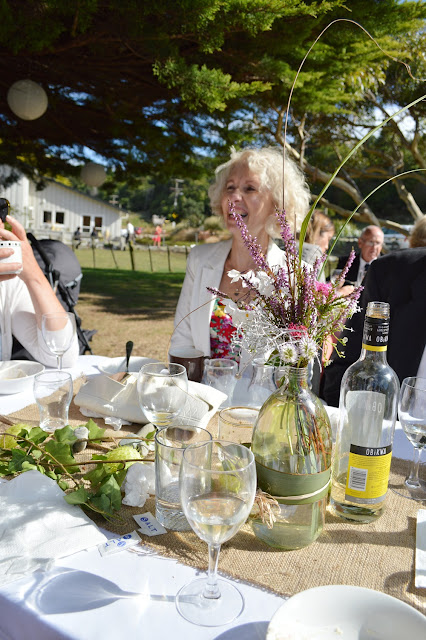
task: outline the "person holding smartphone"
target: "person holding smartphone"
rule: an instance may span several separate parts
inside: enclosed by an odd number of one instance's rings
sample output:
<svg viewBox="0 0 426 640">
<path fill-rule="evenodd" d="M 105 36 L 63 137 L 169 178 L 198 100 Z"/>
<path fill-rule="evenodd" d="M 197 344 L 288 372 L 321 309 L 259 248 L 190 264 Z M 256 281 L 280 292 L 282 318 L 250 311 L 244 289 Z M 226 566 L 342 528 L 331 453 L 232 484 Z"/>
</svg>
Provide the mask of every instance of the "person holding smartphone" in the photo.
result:
<svg viewBox="0 0 426 640">
<path fill-rule="evenodd" d="M 10 360 L 14 335 L 34 359 L 48 366 L 56 367 L 56 357 L 48 350 L 41 333 L 41 319 L 43 314 L 48 313 L 63 312 L 63 308 L 36 260 L 23 227 L 17 220 L 8 214 L 8 201 L 0 198 L 0 357 L 1 361 Z M 68 367 L 75 365 L 79 353 L 77 337 L 73 345 L 64 355 L 63 366 Z M 12 245 L 16 242 L 20 243 L 22 258 L 12 261 L 15 250 Z M 11 242 L 12 246 L 1 246 L 2 241 Z M 6 221 L 11 230 L 5 228 Z"/>
</svg>

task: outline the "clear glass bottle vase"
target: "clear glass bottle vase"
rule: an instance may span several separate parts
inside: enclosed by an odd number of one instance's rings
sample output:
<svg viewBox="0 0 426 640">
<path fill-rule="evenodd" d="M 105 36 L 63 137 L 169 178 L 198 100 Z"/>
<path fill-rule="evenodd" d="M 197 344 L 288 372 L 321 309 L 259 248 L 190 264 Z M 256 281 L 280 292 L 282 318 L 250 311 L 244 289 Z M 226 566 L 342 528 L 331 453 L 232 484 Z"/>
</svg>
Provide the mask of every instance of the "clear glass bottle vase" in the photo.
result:
<svg viewBox="0 0 426 640">
<path fill-rule="evenodd" d="M 275 509 L 275 521 L 271 529 L 259 517 L 251 521 L 255 535 L 270 546 L 283 549 L 297 549 L 308 545 L 316 539 L 323 529 L 327 499 L 329 491 L 332 442 L 330 422 L 322 402 L 313 394 L 308 385 L 308 368 L 288 368 L 281 387 L 270 396 L 261 409 L 253 431 L 252 450 L 255 456 L 259 488 L 277 499 L 280 507 Z"/>
<path fill-rule="evenodd" d="M 252 363 L 252 373 L 250 382 L 248 386 L 247 397 L 248 397 L 247 406 L 254 407 L 260 409 L 263 404 L 276 389 L 277 386 L 274 380 L 274 374 L 275 370 L 274 366 L 266 364 L 263 358 L 255 358 Z"/>
</svg>

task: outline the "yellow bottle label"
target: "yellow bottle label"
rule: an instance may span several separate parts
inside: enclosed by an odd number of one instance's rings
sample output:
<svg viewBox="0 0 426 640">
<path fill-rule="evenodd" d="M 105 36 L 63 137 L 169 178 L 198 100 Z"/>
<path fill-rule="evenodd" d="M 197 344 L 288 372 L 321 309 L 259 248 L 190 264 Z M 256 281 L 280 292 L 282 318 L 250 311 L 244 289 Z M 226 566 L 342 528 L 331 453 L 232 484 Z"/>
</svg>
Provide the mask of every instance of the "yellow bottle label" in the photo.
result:
<svg viewBox="0 0 426 640">
<path fill-rule="evenodd" d="M 382 502 L 386 496 L 391 462 L 392 450 L 392 445 L 381 447 L 362 447 L 355 445 L 351 445 L 349 455 L 349 460 L 345 494 L 345 499 L 354 503 L 371 504 L 376 504 Z"/>
</svg>

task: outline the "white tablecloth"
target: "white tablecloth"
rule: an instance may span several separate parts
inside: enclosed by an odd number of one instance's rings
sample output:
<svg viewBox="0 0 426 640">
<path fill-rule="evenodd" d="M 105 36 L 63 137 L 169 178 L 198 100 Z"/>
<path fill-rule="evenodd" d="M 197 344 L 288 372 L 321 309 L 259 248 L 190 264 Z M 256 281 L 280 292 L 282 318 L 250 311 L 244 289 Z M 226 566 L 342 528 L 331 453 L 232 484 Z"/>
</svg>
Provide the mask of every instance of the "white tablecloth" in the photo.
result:
<svg viewBox="0 0 426 640">
<path fill-rule="evenodd" d="M 182 565 L 175 561 L 157 556 L 148 551 L 144 554 L 127 551 L 102 558 L 96 548 L 57 561 L 53 570 L 46 573 L 36 573 L 0 588 L 0 640 L 92 640 L 99 638 L 103 640 L 114 640 L 138 638 L 162 640 L 168 638 L 190 640 L 264 640 L 268 624 L 273 614 L 283 602 L 283 598 L 244 584 L 237 585 L 245 596 L 246 605 L 242 614 L 233 624 L 214 628 L 198 627 L 186 621 L 177 613 L 174 600 L 177 590 L 196 576 L 196 570 Z M 6 414 L 24 407 L 34 401 L 27 393 L 8 397 L 0 396 L 0 414 Z M 86 375 L 98 373 L 96 365 L 104 362 L 105 358 L 94 356 L 81 356 L 76 367 L 70 370 L 75 379 L 83 370 Z M 394 443 L 394 456 L 411 458 L 412 448 L 398 425 Z M 110 538 L 112 533 L 105 532 Z"/>
</svg>

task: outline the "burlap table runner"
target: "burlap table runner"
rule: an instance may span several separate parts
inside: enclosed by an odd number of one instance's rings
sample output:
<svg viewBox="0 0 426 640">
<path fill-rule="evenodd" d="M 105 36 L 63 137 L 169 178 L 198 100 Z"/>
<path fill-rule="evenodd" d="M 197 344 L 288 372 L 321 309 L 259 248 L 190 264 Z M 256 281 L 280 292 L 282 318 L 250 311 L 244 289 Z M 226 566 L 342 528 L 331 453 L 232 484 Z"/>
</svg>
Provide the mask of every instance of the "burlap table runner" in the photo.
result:
<svg viewBox="0 0 426 640">
<path fill-rule="evenodd" d="M 415 538 L 416 516 L 420 504 L 396 494 L 393 489 L 400 486 L 407 473 L 409 462 L 393 458 L 386 511 L 376 522 L 361 525 L 345 523 L 327 511 L 326 526 L 318 540 L 308 547 L 294 551 L 276 551 L 255 538 L 250 525 L 246 525 L 228 542 L 223 545 L 219 561 L 219 571 L 241 581 L 247 582 L 283 595 L 291 595 L 315 586 L 334 584 L 358 585 L 387 593 L 426 613 L 426 590 L 416 589 L 414 585 Z M 169 532 L 157 537 L 143 537 L 142 544 L 164 556 L 169 557 L 196 568 L 207 569 L 207 546 L 192 533 Z M 136 528 L 132 515 L 148 511 L 155 513 L 154 499 L 149 499 L 143 509 L 122 506 L 120 513 L 122 520 L 118 525 L 88 513 L 98 525 L 118 534 L 129 532 Z M 9 416 L 15 420 L 38 424 L 37 406 L 33 405 Z M 70 425 L 83 424 L 87 421 L 73 403 L 70 410 Z M 111 435 L 120 438 L 139 429 L 140 425 L 124 427 L 119 432 L 107 431 Z M 92 453 L 85 451 L 83 460 Z M 100 426 L 104 426 L 102 419 L 97 421 Z M 421 472 L 425 476 L 425 464 Z M 7 428 L 1 425 L 1 432 Z"/>
</svg>

